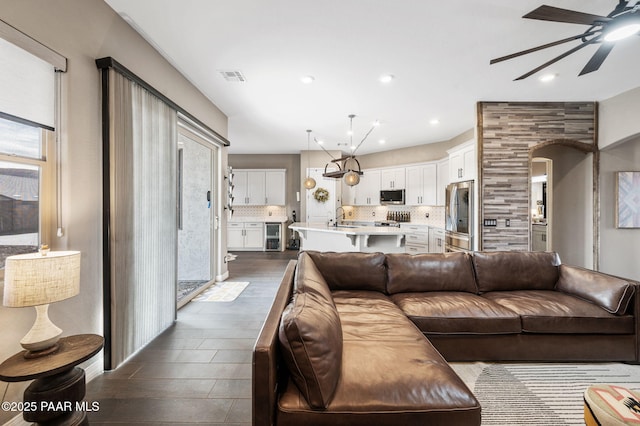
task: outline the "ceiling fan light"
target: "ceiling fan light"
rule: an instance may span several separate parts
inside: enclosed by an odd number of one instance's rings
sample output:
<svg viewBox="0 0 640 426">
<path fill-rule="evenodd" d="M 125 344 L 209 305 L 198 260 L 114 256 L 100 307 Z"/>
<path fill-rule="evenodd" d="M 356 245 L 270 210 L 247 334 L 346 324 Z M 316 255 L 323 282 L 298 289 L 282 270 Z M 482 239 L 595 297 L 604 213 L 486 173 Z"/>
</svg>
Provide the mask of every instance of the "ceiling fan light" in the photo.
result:
<svg viewBox="0 0 640 426">
<path fill-rule="evenodd" d="M 640 31 L 640 23 L 636 22 L 621 26 L 619 26 L 607 32 L 604 38 L 605 41 L 610 42 L 618 41 L 634 35 Z"/>
<path fill-rule="evenodd" d="M 345 183 L 349 186 L 353 186 L 357 185 L 360 181 L 360 175 L 356 172 L 352 170 L 351 170 L 344 175 L 344 179 Z"/>
<path fill-rule="evenodd" d="M 314 178 L 310 177 L 306 177 L 303 183 L 305 189 L 312 189 L 316 186 L 316 182 Z"/>
</svg>

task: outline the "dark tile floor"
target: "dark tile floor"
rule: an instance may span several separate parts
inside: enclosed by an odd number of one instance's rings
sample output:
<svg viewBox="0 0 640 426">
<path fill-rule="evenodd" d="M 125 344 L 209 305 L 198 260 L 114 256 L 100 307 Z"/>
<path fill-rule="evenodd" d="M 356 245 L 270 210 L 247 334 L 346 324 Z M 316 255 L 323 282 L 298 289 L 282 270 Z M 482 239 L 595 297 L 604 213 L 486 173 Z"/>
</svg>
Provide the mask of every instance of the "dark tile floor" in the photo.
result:
<svg viewBox="0 0 640 426">
<path fill-rule="evenodd" d="M 251 422 L 251 374 L 252 348 L 272 301 L 287 263 L 298 254 L 293 251 L 283 252 L 238 252 L 238 259 L 229 264 L 230 276 L 228 281 L 250 281 L 249 285 L 234 302 L 191 302 L 179 310 L 177 322 L 126 363 L 114 371 L 106 373 L 88 383 L 86 401 L 98 401 L 101 409 L 88 415 L 92 425 L 126 425 L 147 424 L 248 426 Z"/>
</svg>

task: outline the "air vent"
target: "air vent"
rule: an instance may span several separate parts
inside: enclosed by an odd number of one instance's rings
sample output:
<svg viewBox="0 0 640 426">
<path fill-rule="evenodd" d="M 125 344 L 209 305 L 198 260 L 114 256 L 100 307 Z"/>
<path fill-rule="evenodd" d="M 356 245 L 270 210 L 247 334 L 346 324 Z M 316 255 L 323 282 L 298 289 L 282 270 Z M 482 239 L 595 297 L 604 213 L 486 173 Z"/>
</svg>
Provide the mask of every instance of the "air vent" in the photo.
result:
<svg viewBox="0 0 640 426">
<path fill-rule="evenodd" d="M 235 70 L 221 70 L 220 73 L 226 81 L 233 82 L 245 82 L 246 80 L 244 76 L 241 71 Z"/>
</svg>

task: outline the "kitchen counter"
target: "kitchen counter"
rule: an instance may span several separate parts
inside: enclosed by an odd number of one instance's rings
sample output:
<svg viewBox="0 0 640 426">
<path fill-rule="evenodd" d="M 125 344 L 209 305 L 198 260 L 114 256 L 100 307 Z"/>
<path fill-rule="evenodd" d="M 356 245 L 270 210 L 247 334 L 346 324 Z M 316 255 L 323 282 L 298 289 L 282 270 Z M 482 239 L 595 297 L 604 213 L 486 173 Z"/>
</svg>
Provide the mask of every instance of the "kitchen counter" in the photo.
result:
<svg viewBox="0 0 640 426">
<path fill-rule="evenodd" d="M 370 252 L 401 253 L 405 252 L 405 231 L 395 227 L 356 226 L 350 225 L 329 226 L 323 223 L 317 223 L 295 222 L 288 227 L 299 235 L 302 250 L 310 250 L 344 252 Z"/>
</svg>

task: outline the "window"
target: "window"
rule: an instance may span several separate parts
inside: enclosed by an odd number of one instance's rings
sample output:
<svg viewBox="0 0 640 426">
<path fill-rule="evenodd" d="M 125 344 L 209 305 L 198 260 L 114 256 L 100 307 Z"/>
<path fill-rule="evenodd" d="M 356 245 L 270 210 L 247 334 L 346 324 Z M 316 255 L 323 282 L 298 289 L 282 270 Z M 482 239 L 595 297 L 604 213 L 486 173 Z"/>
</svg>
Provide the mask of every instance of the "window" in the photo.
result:
<svg viewBox="0 0 640 426">
<path fill-rule="evenodd" d="M 55 172 L 53 162 L 55 156 L 53 148 L 53 132 L 37 125 L 2 114 L 0 118 L 0 269 L 4 270 L 5 257 L 15 254 L 34 252 L 41 243 L 48 244 L 51 228 L 51 219 L 54 215 L 55 187 Z"/>
</svg>

